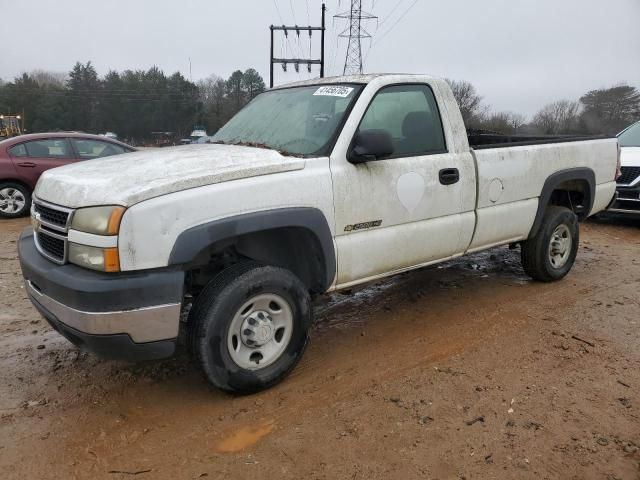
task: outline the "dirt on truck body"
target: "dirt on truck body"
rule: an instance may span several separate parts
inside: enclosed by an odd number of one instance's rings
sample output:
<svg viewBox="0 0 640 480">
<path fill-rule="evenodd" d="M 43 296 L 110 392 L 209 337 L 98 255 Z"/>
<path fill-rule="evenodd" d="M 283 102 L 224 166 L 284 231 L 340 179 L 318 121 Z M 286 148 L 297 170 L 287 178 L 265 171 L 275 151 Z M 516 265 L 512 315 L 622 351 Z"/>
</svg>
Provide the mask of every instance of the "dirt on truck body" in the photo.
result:
<svg viewBox="0 0 640 480">
<path fill-rule="evenodd" d="M 263 478 L 358 479 L 541 478 L 630 480 L 640 478 L 640 315 L 640 224 L 633 220 L 583 223 L 580 252 L 573 272 L 560 283 L 544 284 L 531 281 L 521 270 L 518 251 L 503 247 L 373 283 L 347 294 L 337 293 L 315 300 L 315 319 L 309 351 L 295 372 L 279 386 L 256 395 L 235 397 L 221 392 L 208 384 L 183 355 L 164 362 L 138 365 L 105 361 L 78 350 L 51 329 L 26 298 L 16 254 L 16 239 L 29 220 L 3 221 L 0 239 L 2 305 L 0 320 L 0 469 L 3 479 L 126 479 Z"/>
</svg>

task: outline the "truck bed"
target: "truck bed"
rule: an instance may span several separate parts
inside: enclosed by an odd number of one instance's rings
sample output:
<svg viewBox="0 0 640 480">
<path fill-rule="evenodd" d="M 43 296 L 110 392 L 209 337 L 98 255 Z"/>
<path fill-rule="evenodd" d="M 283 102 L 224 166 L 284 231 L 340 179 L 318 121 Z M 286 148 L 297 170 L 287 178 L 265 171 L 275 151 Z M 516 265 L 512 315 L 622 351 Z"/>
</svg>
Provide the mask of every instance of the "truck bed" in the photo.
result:
<svg viewBox="0 0 640 480">
<path fill-rule="evenodd" d="M 517 241 L 528 236 L 538 210 L 538 202 L 547 180 L 558 172 L 570 170 L 587 170 L 593 177 L 593 190 L 580 198 L 572 197 L 578 210 L 582 209 L 585 215 L 605 208 L 615 192 L 615 165 L 613 161 L 605 161 L 616 157 L 617 140 L 600 137 L 569 137 L 550 139 L 542 137 L 517 141 L 511 136 L 512 142 L 488 143 L 478 148 L 473 148 L 472 153 L 476 161 L 478 189 L 477 204 L 477 226 L 469 251 L 485 249 L 497 238 Z"/>
<path fill-rule="evenodd" d="M 473 130 L 467 130 L 469 144 L 474 150 L 497 148 L 503 148 L 517 146 L 522 146 L 539 145 L 553 143 L 560 143 L 603 139 L 610 138 L 614 138 L 604 135 L 597 135 L 593 136 L 583 135 L 504 135 L 496 133 Z"/>
</svg>

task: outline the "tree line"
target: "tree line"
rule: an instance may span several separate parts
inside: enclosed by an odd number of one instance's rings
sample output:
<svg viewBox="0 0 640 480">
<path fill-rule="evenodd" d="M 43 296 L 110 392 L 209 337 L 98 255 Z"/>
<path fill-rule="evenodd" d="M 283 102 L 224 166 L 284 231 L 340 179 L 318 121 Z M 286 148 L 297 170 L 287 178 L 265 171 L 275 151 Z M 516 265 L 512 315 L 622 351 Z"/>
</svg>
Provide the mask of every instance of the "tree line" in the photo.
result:
<svg viewBox="0 0 640 480">
<path fill-rule="evenodd" d="M 170 132 L 175 139 L 186 137 L 195 125 L 202 125 L 212 135 L 250 100 L 266 89 L 264 81 L 255 69 L 237 70 L 226 79 L 213 75 L 196 83 L 188 80 L 178 72 L 168 75 L 156 67 L 145 70 L 110 71 L 101 78 L 90 61 L 84 64 L 77 62 L 68 74 L 38 70 L 23 74 L 10 82 L 4 83 L 0 80 L 0 113 L 24 114 L 26 132 L 60 131 L 82 131 L 95 133 L 114 132 L 127 141 L 136 144 L 151 140 L 153 132 Z M 512 112 L 496 112 L 486 105 L 474 85 L 467 81 L 448 80 L 462 113 L 467 128 L 506 134 L 614 134 L 640 118 L 640 92 L 634 87 L 624 84 L 588 91 L 577 100 L 562 99 L 546 105 L 531 118 Z"/>
<path fill-rule="evenodd" d="M 597 134 L 615 135 L 627 126 L 640 119 L 640 93 L 635 87 L 624 84 L 588 91 L 577 100 L 562 99 L 546 105 L 542 108 L 529 120 L 521 114 L 510 112 L 495 112 L 485 105 L 473 84 L 467 81 L 447 80 L 459 105 L 467 128 L 477 130 L 506 134 L 568 135 Z"/>
<path fill-rule="evenodd" d="M 195 125 L 203 125 L 209 133 L 213 133 L 250 100 L 265 89 L 264 81 L 255 69 L 237 70 L 226 80 L 214 75 L 195 84 L 177 72 L 168 76 L 156 66 L 146 70 L 110 71 L 101 78 L 90 61 L 85 64 L 78 62 L 67 75 L 39 70 L 23 74 L 10 82 L 4 83 L 0 80 L 0 113 L 24 114 L 26 132 L 63 131 L 81 131 L 94 133 L 115 132 L 120 137 L 135 144 L 149 141 L 153 136 L 152 132 L 170 132 L 175 139 L 187 136 Z"/>
</svg>

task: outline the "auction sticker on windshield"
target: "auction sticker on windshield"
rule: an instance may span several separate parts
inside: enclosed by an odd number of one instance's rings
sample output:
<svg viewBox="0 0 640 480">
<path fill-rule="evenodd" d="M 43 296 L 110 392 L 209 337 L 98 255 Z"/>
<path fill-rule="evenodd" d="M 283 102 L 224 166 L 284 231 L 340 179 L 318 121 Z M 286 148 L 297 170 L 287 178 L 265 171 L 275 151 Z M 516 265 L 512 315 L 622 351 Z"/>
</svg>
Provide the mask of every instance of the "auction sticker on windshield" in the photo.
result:
<svg viewBox="0 0 640 480">
<path fill-rule="evenodd" d="M 331 96 L 340 97 L 345 97 L 349 96 L 354 89 L 352 87 L 338 86 L 324 86 L 317 89 L 313 95 Z"/>
</svg>

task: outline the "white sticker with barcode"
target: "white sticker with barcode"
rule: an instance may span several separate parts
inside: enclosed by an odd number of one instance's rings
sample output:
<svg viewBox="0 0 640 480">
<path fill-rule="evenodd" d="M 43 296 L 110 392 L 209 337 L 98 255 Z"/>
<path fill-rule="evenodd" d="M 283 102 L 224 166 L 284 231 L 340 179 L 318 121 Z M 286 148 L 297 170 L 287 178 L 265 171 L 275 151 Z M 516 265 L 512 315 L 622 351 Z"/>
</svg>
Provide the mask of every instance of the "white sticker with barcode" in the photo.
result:
<svg viewBox="0 0 640 480">
<path fill-rule="evenodd" d="M 317 89 L 313 95 L 329 96 L 342 97 L 348 97 L 354 89 L 351 87 L 341 86 L 337 86 L 323 86 Z"/>
</svg>

